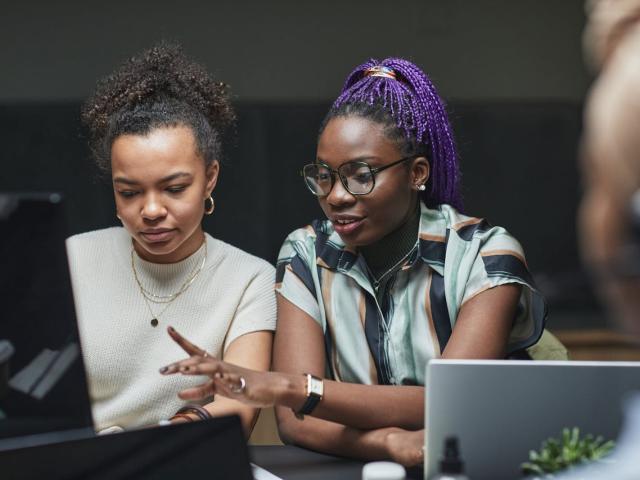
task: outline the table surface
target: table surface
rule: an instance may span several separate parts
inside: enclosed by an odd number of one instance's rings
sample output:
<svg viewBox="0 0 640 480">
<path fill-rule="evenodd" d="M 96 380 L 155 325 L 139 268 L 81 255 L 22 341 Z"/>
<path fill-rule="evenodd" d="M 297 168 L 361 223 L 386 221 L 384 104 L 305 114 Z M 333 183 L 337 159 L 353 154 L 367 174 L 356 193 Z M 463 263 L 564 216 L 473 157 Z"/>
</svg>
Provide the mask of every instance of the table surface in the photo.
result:
<svg viewBox="0 0 640 480">
<path fill-rule="evenodd" d="M 265 469 L 284 480 L 361 480 L 362 468 L 365 463 L 360 461 L 327 455 L 288 445 L 286 446 L 251 446 L 249 450 L 251 461 L 256 465 Z M 407 479 L 422 480 L 422 467 L 407 469 Z"/>
</svg>

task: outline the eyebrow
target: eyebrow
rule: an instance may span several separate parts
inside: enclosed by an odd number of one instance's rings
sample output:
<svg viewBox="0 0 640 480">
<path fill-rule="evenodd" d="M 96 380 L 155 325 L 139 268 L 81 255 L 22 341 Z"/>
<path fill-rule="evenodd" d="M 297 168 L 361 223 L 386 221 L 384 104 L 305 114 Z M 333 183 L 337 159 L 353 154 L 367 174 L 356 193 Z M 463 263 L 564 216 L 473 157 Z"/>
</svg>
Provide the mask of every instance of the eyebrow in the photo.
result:
<svg viewBox="0 0 640 480">
<path fill-rule="evenodd" d="M 367 162 L 372 161 L 381 160 L 377 157 L 373 155 L 368 155 L 370 156 L 362 156 L 353 158 L 345 161 L 341 163 L 341 165 L 346 163 L 359 161 L 369 163 Z M 316 157 L 316 161 L 320 163 L 327 163 L 325 160 L 320 157 Z"/>
<path fill-rule="evenodd" d="M 177 172 L 162 178 L 158 183 L 165 183 L 170 182 L 179 178 L 188 177 L 190 178 L 192 175 L 186 172 Z M 133 180 L 129 179 L 125 177 L 115 177 L 113 180 L 114 183 L 117 183 L 129 185 L 137 185 L 140 183 Z"/>
</svg>

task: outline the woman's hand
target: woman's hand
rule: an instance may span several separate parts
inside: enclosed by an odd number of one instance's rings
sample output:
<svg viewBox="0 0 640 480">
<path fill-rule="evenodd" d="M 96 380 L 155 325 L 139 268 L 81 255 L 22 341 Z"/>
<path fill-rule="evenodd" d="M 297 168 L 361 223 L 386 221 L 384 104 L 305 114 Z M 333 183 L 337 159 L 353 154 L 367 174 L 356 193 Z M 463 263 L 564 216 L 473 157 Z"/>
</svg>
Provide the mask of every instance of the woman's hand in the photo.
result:
<svg viewBox="0 0 640 480">
<path fill-rule="evenodd" d="M 245 368 L 219 360 L 180 335 L 173 327 L 168 327 L 168 332 L 171 337 L 190 357 L 184 360 L 170 364 L 160 369 L 160 373 L 164 375 L 176 374 L 189 375 L 207 375 L 210 379 L 203 384 L 179 392 L 179 397 L 185 400 L 198 400 L 217 395 L 221 395 L 241 402 L 250 406 L 262 408 L 272 406 L 277 402 L 279 393 L 285 389 L 287 384 L 287 375 L 274 372 L 261 372 Z"/>
<path fill-rule="evenodd" d="M 390 457 L 396 462 L 408 467 L 418 465 L 424 462 L 424 440 L 425 430 L 409 431 L 397 428 L 387 434 L 385 438 L 385 443 L 386 449 Z"/>
</svg>

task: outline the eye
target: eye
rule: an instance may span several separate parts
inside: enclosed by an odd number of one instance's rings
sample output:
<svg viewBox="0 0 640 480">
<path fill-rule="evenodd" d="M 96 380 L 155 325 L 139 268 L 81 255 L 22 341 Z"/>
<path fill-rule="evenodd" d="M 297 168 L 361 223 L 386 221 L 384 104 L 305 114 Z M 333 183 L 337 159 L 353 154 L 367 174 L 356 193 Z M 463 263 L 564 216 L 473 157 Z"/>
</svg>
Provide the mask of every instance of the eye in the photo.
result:
<svg viewBox="0 0 640 480">
<path fill-rule="evenodd" d="M 353 176 L 354 179 L 359 182 L 365 183 L 371 180 L 372 177 L 370 172 L 369 171 L 366 171 L 362 172 L 356 172 Z"/>
<path fill-rule="evenodd" d="M 183 192 L 187 187 L 186 185 L 177 185 L 173 186 L 167 187 L 166 191 L 172 194 L 175 194 Z"/>
<path fill-rule="evenodd" d="M 129 190 L 120 190 L 122 191 L 118 191 L 118 193 L 121 197 L 126 198 L 131 198 L 138 194 L 138 192 L 137 191 Z"/>
<path fill-rule="evenodd" d="M 361 184 L 366 184 L 372 181 L 372 175 L 369 168 L 363 168 L 361 167 L 354 170 L 348 177 L 352 180 Z"/>
</svg>

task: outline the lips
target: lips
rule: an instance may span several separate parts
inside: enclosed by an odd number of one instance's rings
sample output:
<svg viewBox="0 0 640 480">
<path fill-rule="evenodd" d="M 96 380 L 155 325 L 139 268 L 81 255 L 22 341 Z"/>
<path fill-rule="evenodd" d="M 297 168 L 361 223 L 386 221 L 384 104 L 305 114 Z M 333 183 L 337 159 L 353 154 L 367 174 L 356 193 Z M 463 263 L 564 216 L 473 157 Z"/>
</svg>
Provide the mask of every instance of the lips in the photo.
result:
<svg viewBox="0 0 640 480">
<path fill-rule="evenodd" d="M 173 236 L 175 230 L 173 229 L 159 228 L 161 229 L 151 229 L 140 232 L 140 234 L 147 242 L 152 243 L 157 243 L 166 242 L 170 240 Z"/>
<path fill-rule="evenodd" d="M 362 224 L 365 218 L 361 217 L 350 216 L 344 215 L 339 215 L 341 216 L 336 216 L 331 219 L 335 231 L 340 235 L 350 235 L 356 232 Z"/>
</svg>

